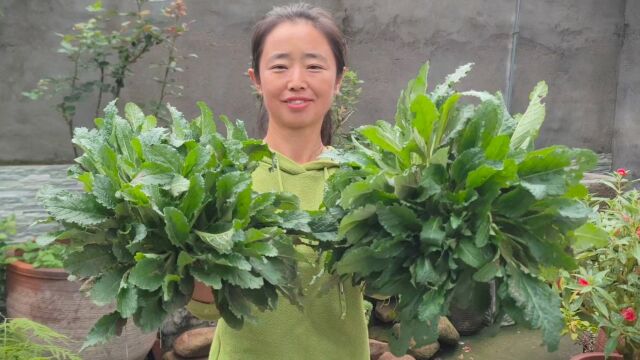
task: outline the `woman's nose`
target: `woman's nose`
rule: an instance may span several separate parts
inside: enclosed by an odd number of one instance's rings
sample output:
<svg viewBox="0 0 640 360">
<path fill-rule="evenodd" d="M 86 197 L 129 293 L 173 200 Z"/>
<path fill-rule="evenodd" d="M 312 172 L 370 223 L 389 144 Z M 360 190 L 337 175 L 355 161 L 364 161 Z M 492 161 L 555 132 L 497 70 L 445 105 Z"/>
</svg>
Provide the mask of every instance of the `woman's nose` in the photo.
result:
<svg viewBox="0 0 640 360">
<path fill-rule="evenodd" d="M 291 72 L 291 76 L 289 80 L 288 89 L 291 90 L 300 90 L 305 89 L 307 85 L 303 70 L 299 68 L 294 68 Z"/>
</svg>

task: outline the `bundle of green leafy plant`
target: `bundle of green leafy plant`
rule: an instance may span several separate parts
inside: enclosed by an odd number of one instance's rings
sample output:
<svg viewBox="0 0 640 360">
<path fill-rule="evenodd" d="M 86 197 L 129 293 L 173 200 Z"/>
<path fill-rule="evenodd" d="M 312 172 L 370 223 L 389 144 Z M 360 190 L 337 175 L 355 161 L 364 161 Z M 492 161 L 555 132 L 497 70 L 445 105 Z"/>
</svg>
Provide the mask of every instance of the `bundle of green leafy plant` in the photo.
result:
<svg viewBox="0 0 640 360">
<path fill-rule="evenodd" d="M 146 332 L 156 330 L 167 316 L 190 301 L 195 278 L 213 288 L 217 306 L 226 322 L 235 329 L 251 318 L 252 308 L 267 310 L 275 308 L 279 293 L 295 304 L 299 304 L 296 271 L 296 255 L 291 237 L 286 234 L 285 227 L 295 223 L 288 220 L 300 216 L 297 197 L 284 193 L 257 193 L 252 190 L 251 174 L 263 157 L 272 155 L 262 140 L 249 139 L 241 121 L 234 125 L 224 116 L 219 117 L 226 126 L 227 138 L 218 134 L 211 110 L 199 101 L 201 115 L 189 123 L 176 108 L 168 107 L 174 120 L 170 130 L 156 126 L 155 116 L 145 116 L 137 106 L 130 103 L 125 106 L 126 120 L 119 116 L 113 101 L 105 109 L 105 117 L 96 119 L 97 129 L 76 128 L 73 141 L 85 152 L 68 172 L 85 186 L 83 193 L 46 189 L 40 193 L 40 200 L 52 218 L 66 228 L 49 239 L 72 239 L 72 245 L 82 247 L 67 256 L 63 266 L 74 276 L 91 279 L 87 285 L 94 303 L 103 304 L 116 303 L 116 310 L 100 319 L 89 334 L 85 346 L 101 342 L 118 333 L 128 317 Z"/>
<path fill-rule="evenodd" d="M 5 301 L 6 297 L 6 287 L 5 254 L 7 243 L 10 237 L 16 233 L 16 229 L 15 216 L 11 216 L 9 217 L 0 219 L 0 288 L 0 313 L 5 314 L 6 312 L 6 305 Z"/>
<path fill-rule="evenodd" d="M 0 354 L 4 360 L 22 360 L 26 359 L 39 360 L 55 359 L 56 360 L 81 360 L 80 356 L 65 348 L 70 339 L 63 335 L 56 332 L 48 327 L 28 319 L 23 318 L 7 319 L 3 317 L 0 323 Z"/>
<path fill-rule="evenodd" d="M 436 342 L 438 318 L 448 313 L 450 303 L 457 293 L 469 294 L 476 283 L 496 282 L 499 314 L 507 313 L 517 320 L 542 330 L 545 343 L 551 351 L 557 348 L 563 324 L 559 297 L 542 279 L 542 268 L 575 268 L 575 261 L 566 250 L 574 233 L 587 219 L 591 211 L 580 199 L 588 192 L 579 182 L 584 171 L 596 164 L 596 156 L 590 151 L 557 146 L 534 150 L 533 143 L 544 118 L 545 108 L 542 101 L 548 91 L 546 85 L 540 82 L 531 93 L 529 106 L 524 114 L 511 117 L 501 96 L 482 92 L 456 93 L 452 86 L 470 70 L 471 64 L 462 67 L 427 94 L 427 63 L 399 97 L 394 125 L 382 121 L 358 129 L 354 142 L 356 150 L 333 154 L 343 165 L 330 179 L 324 203 L 328 211 L 316 213 L 310 225 L 321 248 L 331 252 L 326 265 L 333 272 L 356 283 L 365 283 L 368 293 L 384 296 L 398 296 L 397 311 L 400 331 L 390 336 L 392 353 L 404 355 L 413 338 L 417 346 Z M 459 103 L 463 94 L 481 100 L 478 105 Z"/>
</svg>

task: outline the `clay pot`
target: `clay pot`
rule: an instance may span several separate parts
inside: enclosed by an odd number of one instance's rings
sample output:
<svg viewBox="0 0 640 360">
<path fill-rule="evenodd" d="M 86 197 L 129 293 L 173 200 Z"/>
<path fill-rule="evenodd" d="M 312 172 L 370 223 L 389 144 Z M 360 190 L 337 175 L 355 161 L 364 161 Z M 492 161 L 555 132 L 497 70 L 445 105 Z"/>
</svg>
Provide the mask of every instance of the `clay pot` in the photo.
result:
<svg viewBox="0 0 640 360">
<path fill-rule="evenodd" d="M 574 356 L 569 360 L 605 360 L 605 354 L 602 352 L 594 352 L 590 353 L 586 353 L 580 354 Z M 617 360 L 622 360 L 623 358 L 621 355 L 617 354 L 613 354 L 609 355 L 608 359 Z"/>
<path fill-rule="evenodd" d="M 8 318 L 27 318 L 47 326 L 70 338 L 70 350 L 78 351 L 89 331 L 100 317 L 113 311 L 116 305 L 100 307 L 96 305 L 80 291 L 80 283 L 67 280 L 69 274 L 61 269 L 35 268 L 31 265 L 21 261 L 17 261 L 7 266 L 6 280 L 7 298 L 6 305 Z M 130 321 L 123 330 L 122 336 L 112 339 L 109 343 L 85 349 L 80 355 L 85 359 L 104 360 L 113 359 L 144 360 L 157 337 L 155 332 L 144 334 Z"/>
</svg>

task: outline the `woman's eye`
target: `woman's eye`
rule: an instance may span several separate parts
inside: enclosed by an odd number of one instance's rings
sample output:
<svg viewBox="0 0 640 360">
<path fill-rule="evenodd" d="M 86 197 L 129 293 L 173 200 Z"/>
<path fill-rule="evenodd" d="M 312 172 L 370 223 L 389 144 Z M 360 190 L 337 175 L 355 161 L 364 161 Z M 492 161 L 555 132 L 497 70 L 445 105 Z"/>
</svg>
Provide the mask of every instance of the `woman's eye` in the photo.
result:
<svg viewBox="0 0 640 360">
<path fill-rule="evenodd" d="M 319 71 L 323 69 L 324 68 L 320 65 L 309 65 L 308 68 L 309 69 L 313 71 Z"/>
<path fill-rule="evenodd" d="M 271 70 L 280 71 L 286 70 L 288 68 L 284 65 L 275 65 L 270 68 Z"/>
</svg>

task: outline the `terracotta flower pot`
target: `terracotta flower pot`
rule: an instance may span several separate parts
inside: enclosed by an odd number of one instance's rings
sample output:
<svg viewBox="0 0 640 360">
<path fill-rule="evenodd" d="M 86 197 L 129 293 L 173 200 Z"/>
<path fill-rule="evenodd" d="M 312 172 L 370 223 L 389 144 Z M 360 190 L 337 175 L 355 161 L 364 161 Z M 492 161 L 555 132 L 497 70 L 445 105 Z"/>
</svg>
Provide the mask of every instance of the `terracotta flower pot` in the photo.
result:
<svg viewBox="0 0 640 360">
<path fill-rule="evenodd" d="M 569 360 L 605 360 L 605 354 L 602 352 L 594 352 L 590 353 L 586 353 L 580 354 L 574 356 Z M 615 360 L 622 360 L 623 358 L 621 355 L 617 354 L 613 354 L 609 355 L 608 359 Z"/>
<path fill-rule="evenodd" d="M 101 316 L 114 310 L 115 305 L 100 307 L 96 305 L 80 291 L 80 283 L 66 280 L 69 274 L 61 269 L 35 268 L 31 265 L 21 261 L 17 261 L 7 266 L 7 299 L 6 304 L 8 317 L 13 318 L 22 317 L 30 319 L 50 327 L 71 339 L 72 350 L 78 351 L 90 329 Z M 156 338 L 156 332 L 145 334 L 130 321 L 123 331 L 122 336 L 112 339 L 109 343 L 85 349 L 80 355 L 85 359 L 99 360 L 116 359 L 141 360 L 145 358 Z"/>
</svg>

